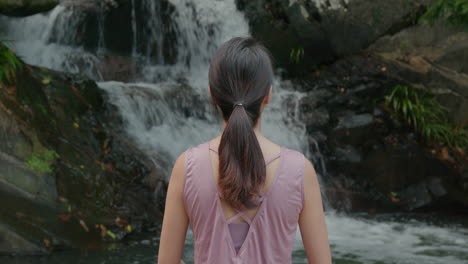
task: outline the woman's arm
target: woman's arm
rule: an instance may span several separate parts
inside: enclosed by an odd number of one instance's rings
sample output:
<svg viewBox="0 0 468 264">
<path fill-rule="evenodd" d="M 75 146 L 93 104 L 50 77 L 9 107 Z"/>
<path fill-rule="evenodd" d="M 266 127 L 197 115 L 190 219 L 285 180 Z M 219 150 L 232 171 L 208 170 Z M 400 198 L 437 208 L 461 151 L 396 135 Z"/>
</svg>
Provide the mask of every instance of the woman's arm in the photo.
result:
<svg viewBox="0 0 468 264">
<path fill-rule="evenodd" d="M 183 153 L 177 160 L 174 166 L 169 183 L 166 200 L 165 210 L 161 234 L 158 257 L 158 264 L 176 264 L 183 263 L 181 260 L 183 253 L 184 244 L 189 221 L 185 209 L 183 199 L 183 193 L 185 166 L 185 153 Z"/>
<path fill-rule="evenodd" d="M 316 173 L 311 162 L 306 160 L 304 180 L 304 205 L 299 220 L 300 229 L 304 246 L 309 263 L 320 264 L 332 264 L 330 248 L 322 203 L 320 188 Z"/>
</svg>

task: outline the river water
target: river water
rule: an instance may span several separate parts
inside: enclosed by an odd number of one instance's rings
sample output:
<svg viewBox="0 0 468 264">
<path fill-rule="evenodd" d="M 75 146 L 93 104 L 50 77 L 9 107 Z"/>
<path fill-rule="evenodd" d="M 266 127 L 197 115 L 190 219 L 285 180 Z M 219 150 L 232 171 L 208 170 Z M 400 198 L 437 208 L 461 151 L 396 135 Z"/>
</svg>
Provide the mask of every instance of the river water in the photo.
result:
<svg viewBox="0 0 468 264">
<path fill-rule="evenodd" d="M 84 74 L 99 81 L 99 85 L 107 94 L 108 102 L 117 106 L 123 118 L 126 132 L 149 156 L 165 160 L 170 165 L 179 154 L 189 147 L 204 142 L 217 135 L 220 130 L 220 121 L 208 102 L 207 89 L 207 73 L 210 56 L 220 44 L 232 37 L 249 35 L 248 25 L 242 13 L 237 10 L 233 0 L 216 1 L 206 0 L 193 1 L 185 0 L 168 0 L 176 8 L 171 17 L 178 40 L 173 44 L 178 52 L 174 63 L 164 62 L 160 48 L 157 55 L 149 51 L 148 45 L 141 45 L 140 41 L 161 47 L 164 34 L 159 2 L 151 0 L 140 0 L 144 14 L 133 7 L 127 20 L 131 25 L 133 42 L 130 57 L 140 65 L 139 74 L 134 75 L 131 82 L 120 82 L 109 79 L 104 80 L 100 71 L 108 48 L 104 42 L 103 22 L 98 19 L 98 50 L 90 51 L 75 43 L 83 14 L 75 8 L 59 6 L 47 14 L 33 16 L 24 19 L 0 17 L 0 24 L 5 26 L 5 31 L 0 33 L 2 39 L 12 40 L 12 47 L 28 63 L 68 72 Z M 445 263 L 449 264 L 468 263 L 468 218 L 404 214 L 382 215 L 342 214 L 326 206 L 326 197 L 324 197 L 328 230 L 335 263 Z M 307 134 L 298 114 L 282 111 L 289 102 L 298 100 L 305 95 L 293 88 L 289 82 L 278 77 L 275 82 L 273 98 L 263 117 L 262 130 L 267 137 L 283 146 L 301 151 L 312 160 L 322 178 L 327 176 L 322 156 L 319 149 L 309 150 Z M 47 263 L 132 264 L 155 263 L 158 243 L 158 230 L 149 233 L 135 235 L 123 243 L 111 245 L 105 250 L 68 250 L 45 257 L 1 257 L 0 262 L 6 264 Z M 301 240 L 298 232 L 293 254 L 293 263 L 307 263 Z M 184 259 L 192 264 L 193 243 L 189 232 Z M 171 168 L 160 168 L 168 174 Z"/>
</svg>

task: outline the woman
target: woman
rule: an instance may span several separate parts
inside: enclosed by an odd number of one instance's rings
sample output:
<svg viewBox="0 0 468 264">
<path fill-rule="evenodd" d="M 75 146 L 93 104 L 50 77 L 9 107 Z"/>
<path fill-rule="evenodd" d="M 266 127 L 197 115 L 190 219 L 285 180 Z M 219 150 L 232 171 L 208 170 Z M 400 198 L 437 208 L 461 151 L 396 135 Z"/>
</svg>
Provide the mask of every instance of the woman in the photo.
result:
<svg viewBox="0 0 468 264">
<path fill-rule="evenodd" d="M 331 264 L 331 257 L 319 186 L 313 165 L 301 153 L 279 146 L 261 135 L 261 114 L 270 100 L 272 90 L 273 72 L 271 60 L 268 51 L 252 38 L 234 38 L 224 44 L 214 55 L 209 69 L 209 91 L 213 102 L 220 111 L 223 118 L 223 131 L 221 135 L 209 141 L 189 149 L 178 158 L 174 166 L 169 185 L 163 222 L 158 259 L 158 264 L 179 264 L 181 260 L 187 229 L 189 222 L 193 230 L 195 264 L 225 264 L 236 263 L 252 264 L 291 263 L 291 254 L 298 223 L 309 263 L 320 264 Z"/>
</svg>

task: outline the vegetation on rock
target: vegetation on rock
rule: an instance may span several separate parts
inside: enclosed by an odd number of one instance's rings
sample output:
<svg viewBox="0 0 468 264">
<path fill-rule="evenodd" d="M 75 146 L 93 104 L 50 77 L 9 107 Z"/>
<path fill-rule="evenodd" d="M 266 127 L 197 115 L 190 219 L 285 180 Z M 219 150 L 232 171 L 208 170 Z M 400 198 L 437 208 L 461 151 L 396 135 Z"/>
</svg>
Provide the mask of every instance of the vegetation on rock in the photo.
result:
<svg viewBox="0 0 468 264">
<path fill-rule="evenodd" d="M 464 26 L 468 28 L 468 1 L 464 0 L 437 0 L 433 5 L 429 7 L 425 14 L 421 17 L 420 21 L 428 21 L 430 25 L 434 25 L 435 22 L 440 19 L 445 19 L 447 24 L 451 25 Z"/>
<path fill-rule="evenodd" d="M 16 75 L 16 71 L 21 69 L 22 65 L 22 64 L 20 60 L 14 53 L 14 52 L 0 41 L 0 84 L 8 84 L 14 81 Z"/>
<path fill-rule="evenodd" d="M 468 149 L 468 130 L 462 127 L 456 128 L 449 122 L 445 108 L 431 95 L 407 86 L 399 85 L 391 89 L 385 100 L 385 105 L 391 108 L 394 112 L 417 132 L 421 136 L 430 141 L 446 144 L 449 146 L 464 149 Z"/>
<path fill-rule="evenodd" d="M 37 154 L 32 154 L 26 161 L 26 165 L 30 168 L 37 173 L 52 173 L 53 171 L 52 166 L 56 159 L 59 158 L 59 154 L 53 150 L 47 150 Z"/>
</svg>

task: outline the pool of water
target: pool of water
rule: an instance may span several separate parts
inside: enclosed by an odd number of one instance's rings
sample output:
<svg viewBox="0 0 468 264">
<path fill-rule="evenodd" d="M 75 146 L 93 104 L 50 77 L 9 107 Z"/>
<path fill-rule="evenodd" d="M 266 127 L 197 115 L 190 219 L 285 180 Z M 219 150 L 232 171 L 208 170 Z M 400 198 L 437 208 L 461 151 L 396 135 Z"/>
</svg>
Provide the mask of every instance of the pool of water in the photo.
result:
<svg viewBox="0 0 468 264">
<path fill-rule="evenodd" d="M 459 216 L 455 217 L 446 217 L 426 215 L 400 214 L 371 216 L 372 215 L 342 215 L 329 212 L 326 217 L 333 256 L 333 263 L 340 264 L 393 264 L 397 263 L 408 264 L 418 263 L 431 264 L 468 264 L 468 217 Z M 5 264 L 73 264 L 77 263 L 96 264 L 153 264 L 157 262 L 158 239 L 156 231 L 152 234 L 138 235 L 123 243 L 112 244 L 105 250 L 68 250 L 57 252 L 49 256 L 41 257 L 0 257 L 0 263 Z M 292 255 L 293 263 L 307 263 L 299 232 Z M 190 232 L 189 232 L 184 253 L 184 260 L 188 263 L 193 263 L 193 245 Z"/>
</svg>

